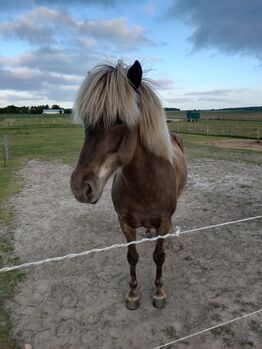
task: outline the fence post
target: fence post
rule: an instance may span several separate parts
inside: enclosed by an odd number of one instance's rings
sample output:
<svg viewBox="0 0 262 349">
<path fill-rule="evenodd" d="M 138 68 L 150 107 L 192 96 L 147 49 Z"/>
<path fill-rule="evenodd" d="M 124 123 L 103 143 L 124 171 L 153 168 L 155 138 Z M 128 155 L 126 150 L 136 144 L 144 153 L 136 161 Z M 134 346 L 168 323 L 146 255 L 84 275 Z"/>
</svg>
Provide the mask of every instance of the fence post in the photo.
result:
<svg viewBox="0 0 262 349">
<path fill-rule="evenodd" d="M 206 126 L 206 134 L 208 137 L 209 133 L 209 126 Z"/>
<path fill-rule="evenodd" d="M 5 168 L 7 166 L 8 154 L 8 149 L 7 136 L 8 135 L 4 134 L 3 139 L 2 149 L 4 164 Z"/>
<path fill-rule="evenodd" d="M 258 127 L 257 132 L 257 139 L 259 142 L 260 136 L 260 131 Z"/>
</svg>

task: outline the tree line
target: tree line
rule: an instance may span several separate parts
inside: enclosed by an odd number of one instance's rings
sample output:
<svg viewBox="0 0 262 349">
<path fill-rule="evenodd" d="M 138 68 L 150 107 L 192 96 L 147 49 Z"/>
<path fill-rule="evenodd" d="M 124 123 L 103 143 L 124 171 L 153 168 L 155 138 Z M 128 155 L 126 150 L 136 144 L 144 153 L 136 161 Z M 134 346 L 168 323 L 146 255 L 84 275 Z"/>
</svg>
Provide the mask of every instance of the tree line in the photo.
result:
<svg viewBox="0 0 262 349">
<path fill-rule="evenodd" d="M 49 106 L 49 105 L 29 106 L 21 106 L 21 107 L 13 105 L 8 105 L 8 106 L 0 108 L 0 114 L 42 114 L 44 109 L 62 109 L 64 110 L 64 113 L 68 114 L 72 113 L 72 109 L 70 108 L 66 108 L 68 109 L 63 108 L 58 105 L 52 105 L 51 108 Z"/>
</svg>

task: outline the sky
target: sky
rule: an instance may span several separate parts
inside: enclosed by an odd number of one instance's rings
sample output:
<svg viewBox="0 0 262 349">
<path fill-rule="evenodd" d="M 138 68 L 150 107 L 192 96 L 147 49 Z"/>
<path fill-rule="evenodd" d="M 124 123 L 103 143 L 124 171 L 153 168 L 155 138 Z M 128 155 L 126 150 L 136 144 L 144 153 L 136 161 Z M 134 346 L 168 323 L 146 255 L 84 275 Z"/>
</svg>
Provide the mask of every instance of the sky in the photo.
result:
<svg viewBox="0 0 262 349">
<path fill-rule="evenodd" d="M 115 63 L 120 59 L 130 66 L 137 58 L 142 63 L 144 75 L 152 80 L 164 107 L 174 107 L 182 109 L 203 109 L 262 105 L 262 0 L 222 0 L 218 1 L 202 0 L 144 0 L 139 1 L 99 0 L 0 0 L 0 107 L 12 104 L 20 106 L 29 105 L 58 104 L 67 108 L 72 107 L 78 88 L 89 70 L 99 63 Z"/>
</svg>

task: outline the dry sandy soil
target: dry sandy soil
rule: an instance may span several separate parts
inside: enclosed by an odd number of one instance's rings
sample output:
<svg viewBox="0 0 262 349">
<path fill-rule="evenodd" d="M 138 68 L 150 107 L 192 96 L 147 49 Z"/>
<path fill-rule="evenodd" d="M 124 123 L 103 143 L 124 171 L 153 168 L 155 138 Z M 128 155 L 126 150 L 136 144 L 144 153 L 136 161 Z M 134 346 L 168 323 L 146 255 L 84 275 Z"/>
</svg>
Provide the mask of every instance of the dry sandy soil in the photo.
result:
<svg viewBox="0 0 262 349">
<path fill-rule="evenodd" d="M 203 141 L 199 141 L 196 143 L 200 144 L 218 147 L 223 148 L 228 148 L 243 149 L 259 151 L 262 151 L 262 141 L 246 140 L 236 140 L 232 139 L 230 140 L 221 140 Z"/>
<path fill-rule="evenodd" d="M 173 238 L 166 241 L 166 261 L 164 267 L 164 287 L 168 296 L 166 307 L 161 310 L 153 308 L 151 300 L 155 270 L 152 258 L 153 242 L 137 246 L 140 256 L 138 267 L 139 286 L 142 296 L 140 309 L 131 312 L 125 308 L 125 295 L 128 289 L 129 273 L 125 249 L 114 250 L 66 261 L 29 268 L 25 270 L 25 280 L 20 283 L 14 300 L 9 306 L 14 327 L 13 332 L 21 344 L 30 343 L 34 349 L 116 349 L 120 348 L 137 349 L 148 349 L 253 311 L 262 308 L 262 252 L 262 219 Z M 15 241 L 15 252 L 23 263 L 126 241 L 120 230 L 110 197 L 110 183 L 105 189 L 101 200 L 96 206 L 90 206 L 76 202 L 69 189 L 70 166 L 51 162 L 29 161 L 20 172 L 23 179 L 21 192 L 9 201 L 14 213 L 14 222 L 11 228 Z M 190 161 L 188 183 L 174 218 L 174 225 L 179 225 L 183 229 L 198 227 L 258 215 L 262 213 L 262 170 L 258 165 L 209 159 Z M 262 348 L 262 315 L 255 316 L 175 344 L 168 348 L 185 349 Z"/>
</svg>

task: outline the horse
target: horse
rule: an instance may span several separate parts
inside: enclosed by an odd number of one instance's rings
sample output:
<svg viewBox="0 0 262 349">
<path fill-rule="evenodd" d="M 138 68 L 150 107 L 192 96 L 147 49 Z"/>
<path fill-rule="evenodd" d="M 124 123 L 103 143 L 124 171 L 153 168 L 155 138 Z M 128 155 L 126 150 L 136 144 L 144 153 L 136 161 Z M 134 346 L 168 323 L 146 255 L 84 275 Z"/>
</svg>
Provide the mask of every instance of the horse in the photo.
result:
<svg viewBox="0 0 262 349">
<path fill-rule="evenodd" d="M 105 185 L 110 176 L 114 173 L 111 195 L 114 207 L 122 230 L 128 243 L 136 240 L 136 228 L 143 227 L 149 231 L 153 228 L 158 236 L 166 235 L 170 230 L 172 216 L 176 209 L 177 201 L 185 186 L 187 177 L 187 170 L 182 142 L 179 137 L 169 132 L 166 121 L 165 113 L 150 80 L 143 77 L 141 64 L 136 60 L 133 65 L 129 66 L 120 61 L 115 65 L 99 65 L 90 71 L 80 87 L 75 103 L 73 119 L 78 122 L 82 120 L 85 127 L 85 137 L 77 165 L 71 175 L 71 189 L 76 199 L 82 203 L 96 204 L 101 196 Z M 157 308 L 163 308 L 166 303 L 166 295 L 163 289 L 162 268 L 165 258 L 163 239 L 159 238 L 156 243 L 153 255 L 153 259 L 156 265 L 155 290 L 153 294 L 153 305 Z M 126 297 L 126 307 L 131 310 L 137 309 L 140 304 L 140 295 L 137 288 L 136 266 L 139 258 L 135 244 L 128 245 L 127 258 L 130 268 L 130 290 Z"/>
</svg>

